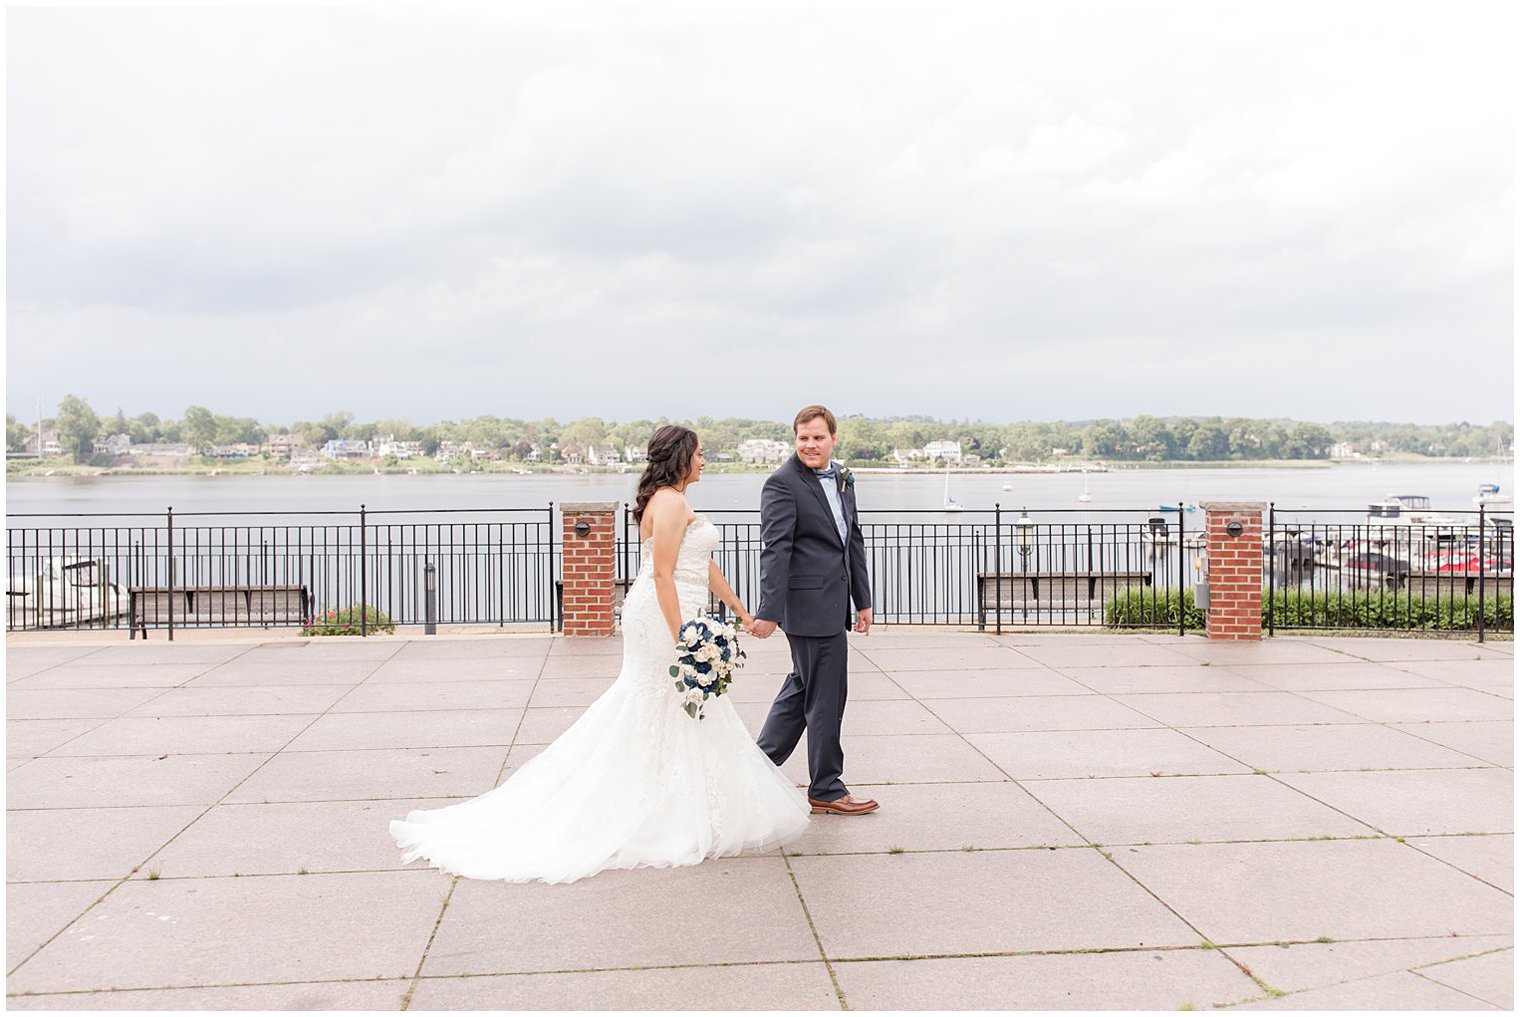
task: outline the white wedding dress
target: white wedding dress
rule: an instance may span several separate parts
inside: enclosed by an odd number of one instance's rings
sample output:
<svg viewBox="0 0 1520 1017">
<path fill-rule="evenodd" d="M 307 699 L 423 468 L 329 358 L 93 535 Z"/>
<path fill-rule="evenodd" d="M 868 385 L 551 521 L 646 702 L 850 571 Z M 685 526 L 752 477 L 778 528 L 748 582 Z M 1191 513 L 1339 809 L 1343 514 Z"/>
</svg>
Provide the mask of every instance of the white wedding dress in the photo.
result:
<svg viewBox="0 0 1520 1017">
<path fill-rule="evenodd" d="M 566 883 L 607 869 L 691 865 L 708 858 L 770 849 L 802 832 L 809 820 L 807 799 L 758 747 L 726 695 L 707 699 L 704 720 L 686 714 L 668 669 L 677 655 L 653 585 L 650 540 L 644 541 L 640 573 L 627 594 L 622 612 L 623 662 L 617 679 L 566 732 L 497 788 L 467 802 L 436 810 L 415 811 L 389 826 L 408 863 L 420 856 L 444 872 L 482 879 Z M 717 528 L 700 514 L 687 525 L 674 574 L 683 618 L 692 618 L 708 603 L 708 562 L 718 542 Z"/>
</svg>

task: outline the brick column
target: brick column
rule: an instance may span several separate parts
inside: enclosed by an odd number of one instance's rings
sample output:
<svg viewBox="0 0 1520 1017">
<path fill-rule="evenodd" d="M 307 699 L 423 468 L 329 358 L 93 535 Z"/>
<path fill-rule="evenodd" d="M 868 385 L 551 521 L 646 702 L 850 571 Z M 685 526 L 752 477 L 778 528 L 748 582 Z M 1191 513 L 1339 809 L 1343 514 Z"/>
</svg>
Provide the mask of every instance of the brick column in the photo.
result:
<svg viewBox="0 0 1520 1017">
<path fill-rule="evenodd" d="M 613 634 L 613 598 L 615 545 L 614 524 L 617 502 L 567 502 L 561 504 L 563 553 L 562 560 L 564 635 L 605 637 Z M 577 532 L 577 526 L 583 527 L 586 533 Z"/>
<path fill-rule="evenodd" d="M 1210 590 L 1206 629 L 1208 638 L 1226 640 L 1259 640 L 1261 636 L 1261 611 L 1263 582 L 1262 517 L 1266 503 L 1251 501 L 1209 501 L 1200 506 L 1206 511 L 1208 571 Z M 1239 524 L 1239 535 L 1230 534 L 1231 524 Z"/>
</svg>

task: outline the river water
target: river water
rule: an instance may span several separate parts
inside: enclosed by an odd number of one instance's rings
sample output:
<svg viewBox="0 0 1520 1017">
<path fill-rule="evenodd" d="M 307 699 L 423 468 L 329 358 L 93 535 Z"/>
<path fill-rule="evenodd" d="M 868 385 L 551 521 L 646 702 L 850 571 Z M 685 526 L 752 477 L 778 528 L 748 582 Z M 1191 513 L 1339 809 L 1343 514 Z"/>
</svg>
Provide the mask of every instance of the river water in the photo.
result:
<svg viewBox="0 0 1520 1017">
<path fill-rule="evenodd" d="M 637 480 L 633 474 L 276 476 L 125 476 L 13 479 L 6 482 L 7 513 L 161 513 L 171 505 L 176 512 L 354 512 L 364 503 L 370 510 L 546 508 L 551 501 L 632 500 Z M 1005 512 L 1060 510 L 1062 521 L 1101 520 L 1114 510 L 1145 512 L 1180 501 L 1190 504 L 1213 499 L 1245 499 L 1275 502 L 1279 512 L 1301 512 L 1310 517 L 1333 510 L 1365 511 L 1367 504 L 1393 494 L 1428 494 L 1435 509 L 1450 512 L 1475 509 L 1471 499 L 1481 483 L 1496 483 L 1511 493 L 1514 477 L 1512 462 L 1445 462 L 1335 465 L 1328 468 L 1124 469 L 1092 474 L 950 474 L 949 493 L 966 511 L 989 511 L 999 502 Z M 957 516 L 943 512 L 947 476 L 928 472 L 908 474 L 857 473 L 859 506 L 877 519 L 880 513 L 928 512 L 916 521 L 954 520 Z M 697 511 L 757 510 L 764 474 L 710 474 L 688 494 Z M 1085 506 L 1076 500 L 1085 488 L 1092 498 Z"/>
</svg>

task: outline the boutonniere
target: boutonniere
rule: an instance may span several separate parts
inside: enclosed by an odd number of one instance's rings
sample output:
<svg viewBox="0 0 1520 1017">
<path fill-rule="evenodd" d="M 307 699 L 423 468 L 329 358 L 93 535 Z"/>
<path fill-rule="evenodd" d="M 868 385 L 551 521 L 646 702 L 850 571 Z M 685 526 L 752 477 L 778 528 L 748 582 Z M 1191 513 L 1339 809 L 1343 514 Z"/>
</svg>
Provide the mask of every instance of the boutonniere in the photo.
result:
<svg viewBox="0 0 1520 1017">
<path fill-rule="evenodd" d="M 841 492 L 851 489 L 854 485 L 855 479 L 851 470 L 844 465 L 840 464 L 837 468 L 838 481 Z"/>
</svg>

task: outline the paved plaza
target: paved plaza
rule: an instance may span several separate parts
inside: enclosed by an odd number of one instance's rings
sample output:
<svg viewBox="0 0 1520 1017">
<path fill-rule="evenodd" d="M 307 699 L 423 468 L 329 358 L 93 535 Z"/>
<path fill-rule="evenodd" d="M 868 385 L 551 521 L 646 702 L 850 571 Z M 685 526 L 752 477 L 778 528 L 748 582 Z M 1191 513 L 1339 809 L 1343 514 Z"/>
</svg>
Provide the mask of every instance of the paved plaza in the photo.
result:
<svg viewBox="0 0 1520 1017">
<path fill-rule="evenodd" d="M 927 1009 L 1508 1009 L 1513 1007 L 1513 643 L 1410 639 L 1280 637 L 1257 644 L 1211 644 L 1200 636 L 1014 633 L 882 628 L 852 641 L 845 780 L 883 805 L 869 817 L 820 816 L 785 850 L 677 869 L 609 872 L 566 886 L 486 884 L 401 865 L 386 822 L 491 789 L 562 732 L 617 674 L 621 642 L 514 633 L 306 640 L 279 633 L 201 633 L 129 643 L 124 635 L 14 636 L 7 642 L 7 1006 L 14 1009 L 413 1008 Z M 781 636 L 745 642 L 752 655 L 730 694 L 755 731 L 788 666 Z M 805 782 L 801 748 L 784 770 Z"/>
</svg>

